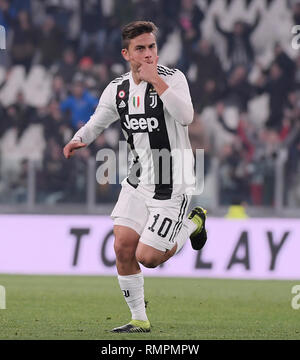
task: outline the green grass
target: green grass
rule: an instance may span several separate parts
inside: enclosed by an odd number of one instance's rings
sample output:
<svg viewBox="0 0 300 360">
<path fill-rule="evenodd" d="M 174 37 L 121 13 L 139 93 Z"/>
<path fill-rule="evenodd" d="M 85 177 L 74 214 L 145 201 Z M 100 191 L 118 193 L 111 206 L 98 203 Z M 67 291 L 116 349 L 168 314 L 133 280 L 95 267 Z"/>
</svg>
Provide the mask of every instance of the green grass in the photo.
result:
<svg viewBox="0 0 300 360">
<path fill-rule="evenodd" d="M 229 339 L 300 339 L 300 310 L 293 310 L 291 306 L 291 287 L 298 283 L 294 281 L 257 281 L 213 279 L 159 278 L 145 278 L 145 298 L 149 301 L 147 312 L 153 331 L 149 334 L 113 334 L 108 331 L 112 328 L 127 323 L 130 319 L 130 314 L 115 277 L 43 276 L 26 276 L 0 275 L 0 284 L 6 287 L 6 310 L 0 310 L 0 339 L 148 339 L 163 340 Z"/>
</svg>

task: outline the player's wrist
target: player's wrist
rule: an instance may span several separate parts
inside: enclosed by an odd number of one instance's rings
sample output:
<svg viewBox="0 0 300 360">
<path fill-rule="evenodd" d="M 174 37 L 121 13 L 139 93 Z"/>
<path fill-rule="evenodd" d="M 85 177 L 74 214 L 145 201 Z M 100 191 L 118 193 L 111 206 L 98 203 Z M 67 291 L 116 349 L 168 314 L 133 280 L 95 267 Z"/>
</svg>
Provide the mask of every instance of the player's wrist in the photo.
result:
<svg viewBox="0 0 300 360">
<path fill-rule="evenodd" d="M 78 137 L 71 139 L 70 143 L 75 143 L 82 142 L 82 137 Z"/>
<path fill-rule="evenodd" d="M 159 96 L 163 94 L 168 88 L 169 87 L 165 81 L 158 75 L 157 76 L 151 84 L 152 84 Z"/>
<path fill-rule="evenodd" d="M 154 76 L 152 81 L 151 82 L 151 83 L 154 87 L 159 85 L 161 82 L 162 81 L 163 81 L 159 75 L 158 74 L 154 74 L 156 75 Z"/>
</svg>

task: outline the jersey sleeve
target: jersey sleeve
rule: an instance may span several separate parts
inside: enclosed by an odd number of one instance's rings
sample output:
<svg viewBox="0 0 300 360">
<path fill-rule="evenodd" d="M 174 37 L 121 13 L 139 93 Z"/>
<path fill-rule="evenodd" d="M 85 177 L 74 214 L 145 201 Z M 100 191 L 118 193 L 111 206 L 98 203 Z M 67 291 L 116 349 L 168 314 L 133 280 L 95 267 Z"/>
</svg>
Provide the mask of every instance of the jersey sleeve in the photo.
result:
<svg viewBox="0 0 300 360">
<path fill-rule="evenodd" d="M 119 119 L 119 116 L 115 104 L 115 99 L 114 88 L 111 82 L 105 89 L 102 94 L 99 101 L 98 105 L 94 113 L 90 118 L 88 122 L 76 132 L 72 139 L 74 141 L 79 140 L 88 145 L 94 141 L 103 131 L 105 129 L 114 122 Z"/>
<path fill-rule="evenodd" d="M 172 75 L 167 83 L 169 87 L 163 93 L 160 97 L 166 109 L 171 116 L 178 122 L 182 125 L 185 126 L 189 125 L 193 120 L 194 112 L 192 103 L 188 84 L 185 76 L 181 71 L 177 70 L 174 75 Z"/>
</svg>

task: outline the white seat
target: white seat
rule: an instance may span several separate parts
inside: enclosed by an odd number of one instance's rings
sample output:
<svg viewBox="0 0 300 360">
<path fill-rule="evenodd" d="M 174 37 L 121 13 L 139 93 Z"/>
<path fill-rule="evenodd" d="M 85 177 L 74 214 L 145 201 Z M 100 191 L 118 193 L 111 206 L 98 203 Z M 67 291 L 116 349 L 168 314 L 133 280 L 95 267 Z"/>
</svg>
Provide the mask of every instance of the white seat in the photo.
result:
<svg viewBox="0 0 300 360">
<path fill-rule="evenodd" d="M 39 65 L 33 66 L 28 75 L 26 81 L 23 86 L 23 91 L 25 96 L 25 100 L 28 105 L 35 107 L 39 107 L 46 106 L 50 99 L 51 91 L 52 77 L 43 66 Z"/>
<path fill-rule="evenodd" d="M 163 47 L 160 51 L 159 62 L 160 63 L 164 65 L 171 65 L 176 64 L 179 58 L 181 51 L 181 46 L 180 35 L 179 31 L 175 31 L 169 35 L 166 42 Z"/>
<path fill-rule="evenodd" d="M 216 14 L 219 16 L 223 16 L 225 12 L 225 1 L 223 0 L 215 0 L 208 9 L 207 12 L 206 16 L 208 16 L 210 17 L 215 15 Z"/>
<path fill-rule="evenodd" d="M 237 20 L 241 19 L 246 20 L 246 13 L 245 2 L 243 1 L 237 0 L 233 0 L 230 5 L 230 6 L 227 11 L 228 11 L 227 16 L 226 16 L 233 26 L 233 23 Z"/>
<path fill-rule="evenodd" d="M 17 95 L 22 89 L 23 85 L 25 81 L 25 70 L 23 66 L 17 65 L 19 66 L 14 66 L 11 70 L 9 74 L 8 80 L 6 82 L 0 92 L 0 102 L 6 107 L 14 103 L 16 99 Z"/>
<path fill-rule="evenodd" d="M 43 126 L 40 124 L 32 124 L 26 129 L 21 138 L 19 142 L 19 146 L 24 158 L 38 161 L 43 159 L 43 152 L 46 146 L 44 137 L 43 132 Z"/>
<path fill-rule="evenodd" d="M 248 105 L 248 109 L 249 119 L 256 127 L 263 127 L 269 116 L 269 95 L 265 94 L 258 96 L 249 101 Z"/>
<path fill-rule="evenodd" d="M 46 145 L 45 140 L 43 134 L 43 129 L 42 125 L 38 124 L 32 124 L 25 130 L 20 139 L 17 140 L 17 133 L 15 128 L 11 128 L 5 132 L 1 139 L 0 146 L 0 152 L 1 174 L 18 174 L 20 170 L 21 163 L 23 159 L 28 159 L 33 160 L 41 164 L 43 157 L 43 153 Z"/>
</svg>

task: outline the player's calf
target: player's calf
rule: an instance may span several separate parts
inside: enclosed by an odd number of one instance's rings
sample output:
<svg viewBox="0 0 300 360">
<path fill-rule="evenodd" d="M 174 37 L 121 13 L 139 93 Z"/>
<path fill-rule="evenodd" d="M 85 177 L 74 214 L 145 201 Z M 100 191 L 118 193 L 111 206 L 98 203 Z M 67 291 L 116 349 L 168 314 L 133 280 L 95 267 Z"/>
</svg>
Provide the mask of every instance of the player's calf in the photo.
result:
<svg viewBox="0 0 300 360">
<path fill-rule="evenodd" d="M 115 226 L 114 231 L 115 238 L 114 245 L 114 249 L 116 256 L 116 262 L 119 275 L 128 274 L 134 274 L 140 270 L 137 262 L 135 258 L 135 253 L 139 239 L 139 235 L 132 230 L 128 228 L 121 226 Z"/>
</svg>

